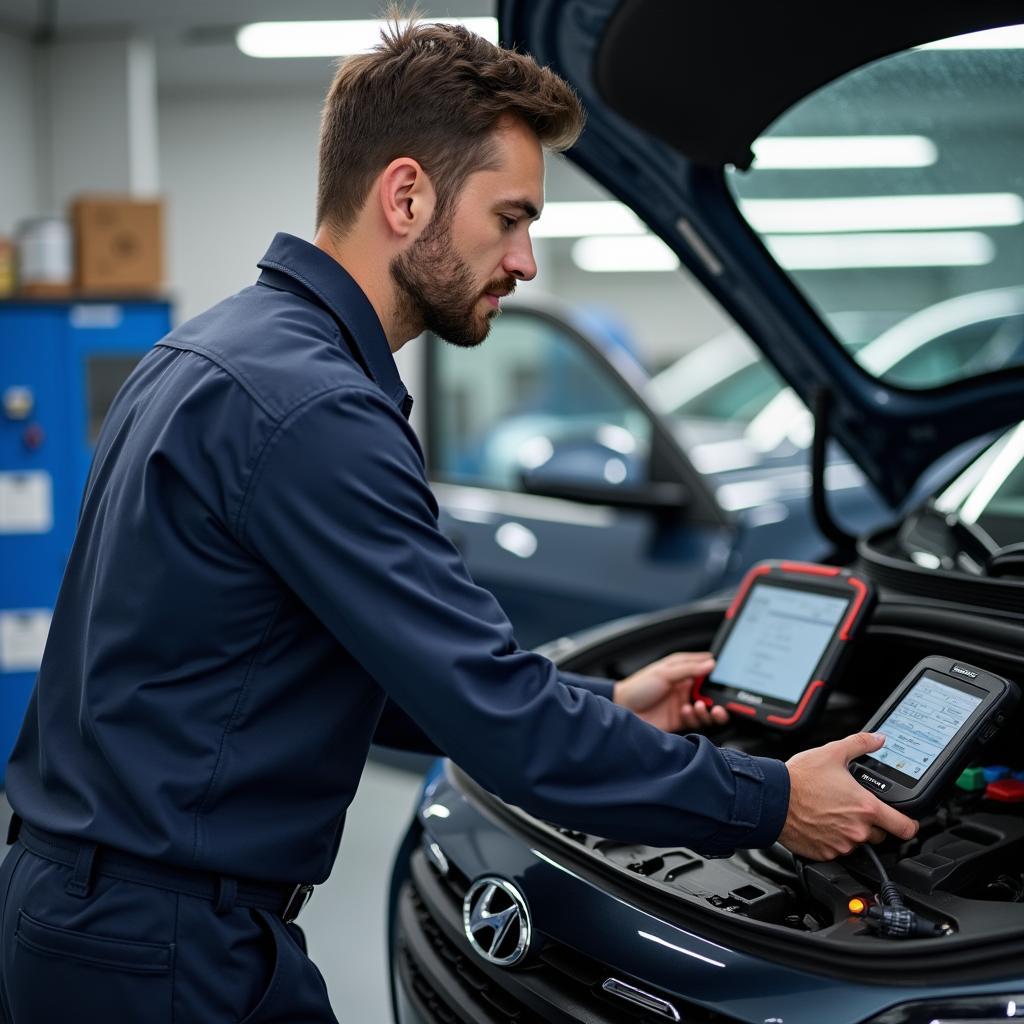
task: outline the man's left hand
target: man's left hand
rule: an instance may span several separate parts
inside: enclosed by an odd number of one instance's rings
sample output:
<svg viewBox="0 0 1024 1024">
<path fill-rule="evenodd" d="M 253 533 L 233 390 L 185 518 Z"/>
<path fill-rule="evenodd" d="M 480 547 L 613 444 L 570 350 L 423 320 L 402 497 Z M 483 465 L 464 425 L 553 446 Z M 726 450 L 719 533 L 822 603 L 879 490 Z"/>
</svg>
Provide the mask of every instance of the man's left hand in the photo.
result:
<svg viewBox="0 0 1024 1024">
<path fill-rule="evenodd" d="M 669 732 L 694 731 L 726 723 L 730 717 L 724 707 L 717 705 L 709 709 L 702 701 L 691 702 L 692 687 L 697 679 L 709 673 L 714 666 L 714 659 L 708 652 L 695 653 L 675 653 L 654 662 L 615 684 L 614 689 L 614 702 L 631 710 L 650 724 Z"/>
</svg>

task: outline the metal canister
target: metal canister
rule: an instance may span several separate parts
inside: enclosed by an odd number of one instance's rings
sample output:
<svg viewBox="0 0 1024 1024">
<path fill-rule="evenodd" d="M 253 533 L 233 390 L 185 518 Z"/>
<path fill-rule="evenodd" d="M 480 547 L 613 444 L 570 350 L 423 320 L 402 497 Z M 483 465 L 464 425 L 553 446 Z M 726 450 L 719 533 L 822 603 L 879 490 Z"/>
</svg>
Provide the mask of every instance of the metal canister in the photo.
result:
<svg viewBox="0 0 1024 1024">
<path fill-rule="evenodd" d="M 62 295 L 70 292 L 73 275 L 73 248 L 71 228 L 66 219 L 55 217 L 43 217 L 24 221 L 18 226 L 17 236 L 19 290 L 24 294 L 35 295 Z"/>
</svg>

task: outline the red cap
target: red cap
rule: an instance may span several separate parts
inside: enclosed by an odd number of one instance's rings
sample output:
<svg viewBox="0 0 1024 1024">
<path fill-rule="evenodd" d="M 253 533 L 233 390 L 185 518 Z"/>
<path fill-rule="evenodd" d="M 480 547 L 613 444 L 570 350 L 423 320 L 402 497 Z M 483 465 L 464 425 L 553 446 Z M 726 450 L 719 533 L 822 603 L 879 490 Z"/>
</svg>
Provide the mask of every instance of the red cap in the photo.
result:
<svg viewBox="0 0 1024 1024">
<path fill-rule="evenodd" d="M 1024 782 L 1012 779 L 1002 779 L 988 784 L 985 791 L 985 798 L 1006 803 L 1024 803 Z"/>
</svg>

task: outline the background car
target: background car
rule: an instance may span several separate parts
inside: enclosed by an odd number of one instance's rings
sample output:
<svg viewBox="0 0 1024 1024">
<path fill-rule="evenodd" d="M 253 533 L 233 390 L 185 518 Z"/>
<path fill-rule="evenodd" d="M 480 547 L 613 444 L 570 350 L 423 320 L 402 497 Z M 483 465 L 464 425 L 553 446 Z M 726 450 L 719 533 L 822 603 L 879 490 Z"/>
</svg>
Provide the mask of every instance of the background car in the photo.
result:
<svg viewBox="0 0 1024 1024">
<path fill-rule="evenodd" d="M 510 303 L 493 327 L 487 345 L 468 353 L 427 338 L 425 450 L 429 475 L 440 505 L 442 528 L 459 547 L 475 580 L 492 591 L 510 616 L 520 643 L 528 647 L 607 620 L 693 599 L 734 583 L 750 563 L 782 549 L 794 558 L 824 558 L 835 546 L 816 526 L 810 501 L 811 479 L 808 451 L 760 454 L 729 426 L 725 433 L 697 417 L 662 415 L 644 395 L 650 380 L 635 358 L 595 322 L 556 302 Z M 892 514 L 845 455 L 833 445 L 827 477 L 828 500 L 834 517 L 855 533 L 890 519 Z"/>
<path fill-rule="evenodd" d="M 1024 288 L 1010 287 L 958 295 L 910 315 L 855 352 L 855 360 L 872 375 L 903 388 L 918 389 L 939 386 L 962 373 L 971 376 L 995 372 L 1007 366 L 1019 366 L 1024 360 Z M 765 452 L 784 450 L 787 445 L 808 448 L 813 436 L 813 416 L 790 388 L 782 388 L 762 405 L 743 433 L 754 450 Z"/>
<path fill-rule="evenodd" d="M 875 583 L 879 599 L 821 718 L 805 733 L 770 732 L 739 716 L 716 739 L 746 751 L 780 758 L 859 729 L 912 665 L 928 654 L 942 654 L 1024 682 L 1024 355 L 1013 341 L 995 366 L 983 354 L 1004 344 L 998 332 L 985 331 L 919 385 L 893 378 L 892 336 L 887 364 L 852 359 L 818 312 L 840 292 L 894 297 L 925 313 L 962 296 L 1015 287 L 1024 257 L 1024 200 L 967 209 L 978 195 L 1021 197 L 1024 170 L 1002 147 L 1021 100 L 1021 27 L 994 37 L 931 41 L 1014 25 L 1021 15 L 1003 4 L 862 11 L 837 34 L 824 10 L 730 9 L 644 2 L 543 6 L 510 1 L 501 6 L 503 36 L 569 76 L 589 107 L 589 128 L 572 156 L 636 211 L 731 313 L 815 416 L 893 507 L 912 502 L 898 523 L 862 534 L 849 563 Z M 1020 710 L 1004 726 L 965 785 L 951 790 L 912 841 L 881 846 L 880 857 L 914 909 L 948 925 L 942 937 L 885 940 L 849 910 L 851 895 L 871 901 L 882 882 L 872 862 L 859 853 L 825 864 L 797 860 L 780 846 L 708 859 L 688 849 L 609 840 L 540 820 L 497 799 L 447 761 L 434 770 L 395 864 L 390 912 L 394 1006 L 399 1024 L 439 1021 L 685 1021 L 808 1024 L 907 1024 L 1014 1019 L 1024 1016 L 1024 872 L 1024 803 L 1003 799 L 991 780 L 1024 781 Z M 590 630 L 546 648 L 565 669 L 616 678 L 673 649 L 706 649 L 722 619 L 729 599 L 714 598 Z M 771 168 L 741 172 L 760 139 L 852 136 L 859 154 L 870 136 L 916 132 L 933 134 L 944 159 L 865 175 L 827 165 L 782 187 Z M 532 922 L 521 963 L 495 964 L 463 925 L 474 884 L 484 880 L 516 890 L 512 920 Z M 932 216 L 936 212 L 974 230 L 954 264 Z M 777 237 L 802 219 L 813 246 L 780 244 Z M 960 472 L 934 466 L 967 446 L 981 447 Z M 826 472 L 819 441 L 813 471 Z M 752 198 L 791 205 L 751 207 Z M 931 478 L 924 501 L 911 497 Z M 827 255 L 837 273 L 820 273 Z"/>
</svg>

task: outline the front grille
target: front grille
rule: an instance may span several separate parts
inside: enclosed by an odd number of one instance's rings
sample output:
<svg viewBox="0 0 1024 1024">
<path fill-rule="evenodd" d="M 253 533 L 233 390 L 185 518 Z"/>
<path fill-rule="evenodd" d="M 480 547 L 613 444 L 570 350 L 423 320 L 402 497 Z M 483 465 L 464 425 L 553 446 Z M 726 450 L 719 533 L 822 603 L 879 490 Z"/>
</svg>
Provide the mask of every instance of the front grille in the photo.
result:
<svg viewBox="0 0 1024 1024">
<path fill-rule="evenodd" d="M 461 901 L 468 884 L 454 866 L 445 879 L 418 850 L 411 860 L 412 877 L 401 893 L 397 939 L 398 968 L 407 992 L 414 999 L 419 1013 L 434 1024 L 539 1024 L 557 1022 L 664 1024 L 669 1019 L 604 993 L 600 985 L 611 976 L 670 1002 L 688 1024 L 734 1024 L 734 1020 L 672 995 L 657 990 L 544 935 L 538 957 L 528 967 L 505 969 L 490 965 L 476 955 L 461 931 Z"/>
</svg>

